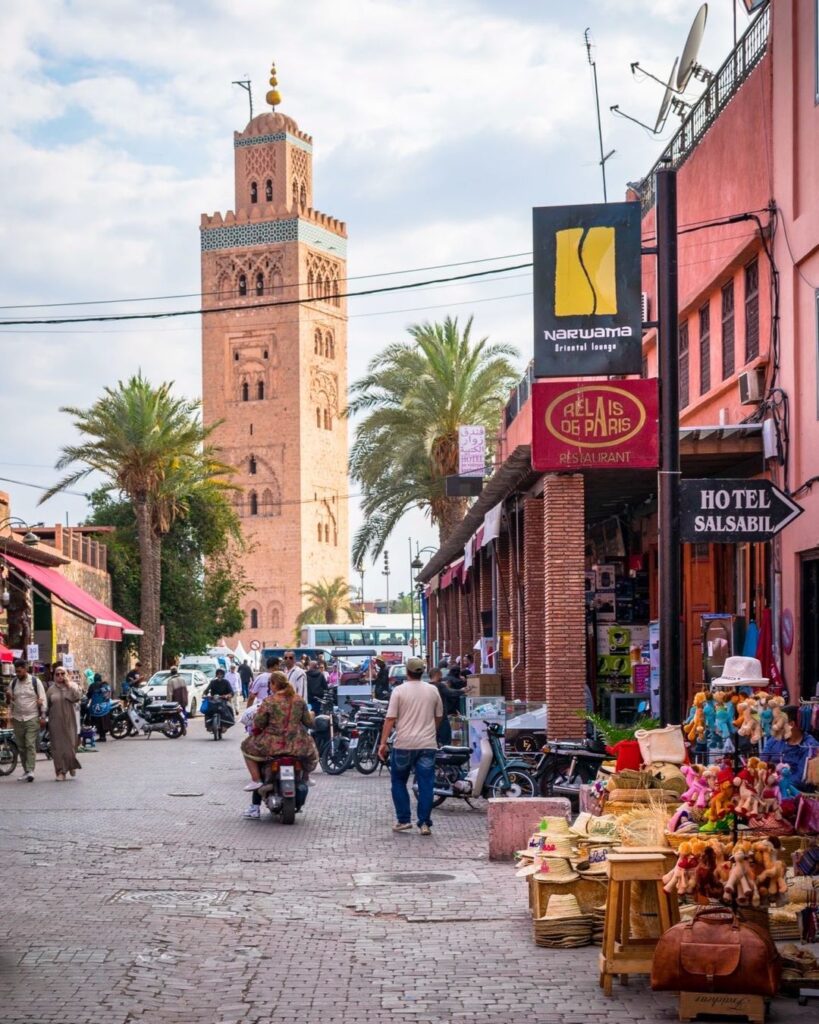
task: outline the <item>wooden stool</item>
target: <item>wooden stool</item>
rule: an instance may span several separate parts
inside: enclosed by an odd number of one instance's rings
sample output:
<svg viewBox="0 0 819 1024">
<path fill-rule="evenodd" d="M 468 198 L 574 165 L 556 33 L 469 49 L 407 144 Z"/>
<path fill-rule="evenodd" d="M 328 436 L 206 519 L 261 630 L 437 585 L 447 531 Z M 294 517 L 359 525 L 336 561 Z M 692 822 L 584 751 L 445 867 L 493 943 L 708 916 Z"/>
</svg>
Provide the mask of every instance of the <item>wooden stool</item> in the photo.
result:
<svg viewBox="0 0 819 1024">
<path fill-rule="evenodd" d="M 607 859 L 608 884 L 603 944 L 599 960 L 600 968 L 600 984 L 607 996 L 611 996 L 613 975 L 619 975 L 621 983 L 627 984 L 628 975 L 633 973 L 650 974 L 656 938 L 635 938 L 631 936 L 632 883 L 653 883 L 656 888 L 659 911 L 660 932 L 664 932 L 679 920 L 676 894 L 667 894 L 663 888 L 662 878 L 668 869 L 666 852 L 634 848 L 634 852 L 612 852 Z"/>
</svg>

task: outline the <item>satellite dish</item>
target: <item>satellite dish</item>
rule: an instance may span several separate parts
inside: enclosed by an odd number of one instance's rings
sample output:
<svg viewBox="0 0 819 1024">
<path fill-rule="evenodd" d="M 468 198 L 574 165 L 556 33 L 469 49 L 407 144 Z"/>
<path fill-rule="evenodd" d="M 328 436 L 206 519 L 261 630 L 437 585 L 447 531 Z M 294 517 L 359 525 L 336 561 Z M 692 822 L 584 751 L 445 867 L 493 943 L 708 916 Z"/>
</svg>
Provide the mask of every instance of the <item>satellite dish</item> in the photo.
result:
<svg viewBox="0 0 819 1024">
<path fill-rule="evenodd" d="M 703 3 L 699 9 L 693 21 L 679 61 L 679 70 L 676 82 L 677 91 L 684 91 L 695 69 L 697 56 L 701 45 L 708 13 L 708 3 Z"/>
<path fill-rule="evenodd" d="M 668 116 L 670 106 L 673 98 L 676 92 L 675 84 L 677 80 L 677 75 L 679 58 L 675 58 L 668 81 L 653 131 L 656 135 L 662 131 Z"/>
</svg>

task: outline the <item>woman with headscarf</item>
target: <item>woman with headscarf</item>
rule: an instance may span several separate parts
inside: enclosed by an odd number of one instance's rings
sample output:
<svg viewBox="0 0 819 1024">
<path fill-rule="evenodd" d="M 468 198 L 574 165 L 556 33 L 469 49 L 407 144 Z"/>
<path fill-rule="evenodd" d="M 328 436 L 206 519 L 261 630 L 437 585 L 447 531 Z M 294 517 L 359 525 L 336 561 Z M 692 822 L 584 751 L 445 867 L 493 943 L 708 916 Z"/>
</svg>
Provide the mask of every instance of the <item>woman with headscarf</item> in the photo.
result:
<svg viewBox="0 0 819 1024">
<path fill-rule="evenodd" d="M 309 775 L 317 766 L 318 756 L 315 744 L 308 730 L 313 721 L 313 717 L 305 701 L 297 694 L 282 671 L 274 671 L 269 679 L 270 695 L 263 700 L 253 721 L 253 732 L 242 742 L 241 747 L 252 780 L 244 789 L 252 792 L 262 785 L 261 766 L 266 762 L 286 753 L 302 762 L 304 772 Z"/>
<path fill-rule="evenodd" d="M 54 671 L 53 683 L 47 692 L 48 720 L 51 752 L 56 780 L 65 782 L 67 774 L 74 777 L 81 765 L 76 755 L 78 741 L 77 706 L 82 698 L 82 688 L 70 681 L 66 669 L 59 664 Z"/>
</svg>

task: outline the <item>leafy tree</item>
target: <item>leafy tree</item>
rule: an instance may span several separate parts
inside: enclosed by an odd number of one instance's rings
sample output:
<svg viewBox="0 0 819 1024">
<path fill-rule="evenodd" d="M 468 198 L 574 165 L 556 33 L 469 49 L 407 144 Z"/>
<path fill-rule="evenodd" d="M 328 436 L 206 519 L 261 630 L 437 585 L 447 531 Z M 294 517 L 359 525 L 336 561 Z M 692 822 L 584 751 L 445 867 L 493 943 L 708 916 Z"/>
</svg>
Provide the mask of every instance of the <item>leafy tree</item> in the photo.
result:
<svg viewBox="0 0 819 1024">
<path fill-rule="evenodd" d="M 225 496 L 213 490 L 199 489 L 188 498 L 186 518 L 176 518 L 164 538 L 161 553 L 162 569 L 160 598 L 165 636 L 165 659 L 181 653 L 199 653 L 218 642 L 219 638 L 237 633 L 245 623 L 240 601 L 247 588 L 243 573 L 231 556 L 242 545 L 239 521 Z M 92 514 L 87 525 L 114 526 L 114 532 L 101 535 L 108 548 L 108 561 L 116 607 L 129 617 L 137 617 L 140 600 L 140 554 L 134 510 L 130 501 L 115 498 L 101 489 L 91 495 Z"/>
<path fill-rule="evenodd" d="M 441 541 L 445 540 L 466 512 L 467 500 L 445 497 L 445 476 L 458 473 L 458 428 L 463 425 L 484 425 L 491 440 L 497 431 L 501 409 L 519 375 L 511 360 L 519 355 L 511 345 L 471 339 L 472 317 L 460 331 L 457 318 L 447 317 L 443 323 L 415 325 L 409 328 L 410 341 L 391 343 L 370 363 L 366 374 L 351 385 L 346 416 L 367 413 L 356 429 L 350 456 L 350 476 L 362 486 L 364 522 L 354 538 L 352 557 L 355 565 L 369 552 L 374 559 L 380 554 L 391 532 L 404 513 L 413 506 L 425 509 L 438 528 Z"/>
<path fill-rule="evenodd" d="M 349 622 L 356 619 L 358 613 L 350 606 L 351 592 L 352 588 L 344 578 L 340 576 L 332 580 L 324 579 L 316 583 L 305 586 L 302 591 L 302 596 L 309 599 L 309 603 L 298 616 L 296 626 L 297 633 L 303 625 L 314 623 L 338 623 L 343 615 Z"/>
<path fill-rule="evenodd" d="M 162 539 L 177 520 L 188 515 L 193 495 L 201 491 L 216 492 L 230 486 L 226 481 L 231 469 L 216 459 L 214 449 L 206 443 L 216 425 L 204 427 L 199 416 L 200 403 L 172 396 L 170 382 L 154 387 L 140 373 L 113 388 L 107 387 L 91 408 L 63 407 L 84 439 L 79 444 L 65 445 L 55 467 L 59 470 L 80 464 L 42 496 L 41 503 L 96 471 L 104 477 L 103 491 L 123 494 L 133 507 L 140 562 L 140 596 L 138 620 L 144 632 L 139 644 L 141 662 L 152 672 L 160 662 L 160 603 L 162 568 Z"/>
</svg>

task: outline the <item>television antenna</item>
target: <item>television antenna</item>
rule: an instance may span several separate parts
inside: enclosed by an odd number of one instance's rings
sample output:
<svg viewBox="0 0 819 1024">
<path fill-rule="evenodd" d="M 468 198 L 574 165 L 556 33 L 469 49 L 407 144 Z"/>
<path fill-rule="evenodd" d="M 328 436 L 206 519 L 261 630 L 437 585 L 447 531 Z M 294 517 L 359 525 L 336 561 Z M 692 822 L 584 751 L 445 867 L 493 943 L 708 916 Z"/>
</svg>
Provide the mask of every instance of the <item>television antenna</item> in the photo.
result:
<svg viewBox="0 0 819 1024">
<path fill-rule="evenodd" d="M 242 88 L 247 92 L 249 101 L 249 106 L 250 120 L 253 121 L 253 102 L 251 84 L 251 79 L 245 79 L 243 80 L 234 80 L 231 84 L 237 85 Z"/>
<path fill-rule="evenodd" d="M 596 63 L 592 55 L 592 45 L 590 37 L 590 27 L 584 31 L 584 37 L 587 54 L 588 62 L 592 69 L 593 75 L 594 90 L 600 155 L 599 165 L 601 169 L 604 201 L 607 203 L 606 162 L 616 153 L 614 149 L 604 154 L 604 149 L 600 109 L 598 83 Z"/>
<path fill-rule="evenodd" d="M 713 77 L 712 73 L 696 62 L 697 57 L 701 46 L 707 19 L 708 9 L 707 3 L 703 3 L 694 18 L 680 58 L 676 87 L 678 92 L 683 92 L 692 77 L 704 82 L 709 82 Z"/>
</svg>

